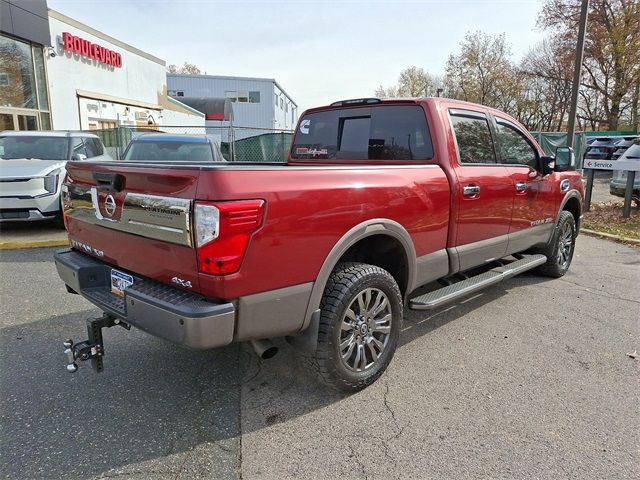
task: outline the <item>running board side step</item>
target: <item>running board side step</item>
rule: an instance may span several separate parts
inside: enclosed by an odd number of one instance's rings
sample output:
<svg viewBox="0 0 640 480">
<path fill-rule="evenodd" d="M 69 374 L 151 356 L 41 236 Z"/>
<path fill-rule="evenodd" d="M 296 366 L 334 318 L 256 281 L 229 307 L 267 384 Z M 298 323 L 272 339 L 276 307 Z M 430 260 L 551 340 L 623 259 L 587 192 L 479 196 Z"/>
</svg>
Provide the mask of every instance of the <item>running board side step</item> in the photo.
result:
<svg viewBox="0 0 640 480">
<path fill-rule="evenodd" d="M 510 263 L 496 268 L 428 293 L 410 299 L 409 304 L 410 309 L 417 310 L 428 310 L 436 308 L 444 304 L 470 294 L 487 287 L 508 279 L 516 275 L 544 264 L 547 260 L 547 256 L 539 255 L 524 255 L 519 259 Z"/>
</svg>

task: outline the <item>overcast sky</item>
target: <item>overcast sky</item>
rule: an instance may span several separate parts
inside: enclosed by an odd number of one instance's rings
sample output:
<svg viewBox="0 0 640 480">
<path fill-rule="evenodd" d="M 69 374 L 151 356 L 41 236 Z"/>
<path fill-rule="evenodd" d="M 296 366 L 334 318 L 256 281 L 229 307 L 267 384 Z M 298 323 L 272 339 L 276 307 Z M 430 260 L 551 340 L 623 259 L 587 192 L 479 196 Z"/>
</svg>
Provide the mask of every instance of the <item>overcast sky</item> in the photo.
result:
<svg viewBox="0 0 640 480">
<path fill-rule="evenodd" d="M 342 99 L 373 96 L 376 86 L 395 84 L 400 71 L 407 66 L 416 65 L 436 74 L 442 74 L 449 53 L 458 51 L 458 46 L 467 31 L 481 30 L 490 34 L 505 33 L 516 60 L 545 35 L 535 27 L 542 0 L 406 0 L 396 1 L 364 0 L 230 1 L 198 0 L 48 0 L 49 7 L 171 63 L 181 65 L 186 61 L 197 65 L 207 74 L 275 78 L 302 109 Z"/>
</svg>

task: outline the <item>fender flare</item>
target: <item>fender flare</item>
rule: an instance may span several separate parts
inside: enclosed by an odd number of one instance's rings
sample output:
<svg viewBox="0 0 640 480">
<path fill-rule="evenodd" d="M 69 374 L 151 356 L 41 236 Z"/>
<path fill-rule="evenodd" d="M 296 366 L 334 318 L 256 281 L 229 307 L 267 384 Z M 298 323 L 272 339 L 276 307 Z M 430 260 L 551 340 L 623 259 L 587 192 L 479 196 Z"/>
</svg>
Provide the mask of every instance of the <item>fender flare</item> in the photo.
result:
<svg viewBox="0 0 640 480">
<path fill-rule="evenodd" d="M 362 239 L 375 235 L 385 235 L 398 240 L 404 249 L 407 261 L 407 292 L 411 292 L 415 284 L 416 274 L 416 254 L 414 245 L 410 235 L 402 225 L 390 219 L 377 218 L 365 221 L 355 226 L 339 239 L 328 254 L 319 271 L 314 283 L 300 332 L 307 330 L 315 312 L 319 311 L 320 302 L 327 282 L 331 273 L 342 256 L 346 253 L 348 249 Z"/>
<path fill-rule="evenodd" d="M 560 216 L 560 215 L 566 205 L 571 198 L 576 198 L 580 206 L 580 218 L 582 217 L 582 213 L 583 203 L 582 198 L 578 190 L 572 189 L 567 192 L 559 206 L 555 221 L 556 226 Z M 577 225 L 579 229 L 579 222 L 578 220 Z"/>
</svg>

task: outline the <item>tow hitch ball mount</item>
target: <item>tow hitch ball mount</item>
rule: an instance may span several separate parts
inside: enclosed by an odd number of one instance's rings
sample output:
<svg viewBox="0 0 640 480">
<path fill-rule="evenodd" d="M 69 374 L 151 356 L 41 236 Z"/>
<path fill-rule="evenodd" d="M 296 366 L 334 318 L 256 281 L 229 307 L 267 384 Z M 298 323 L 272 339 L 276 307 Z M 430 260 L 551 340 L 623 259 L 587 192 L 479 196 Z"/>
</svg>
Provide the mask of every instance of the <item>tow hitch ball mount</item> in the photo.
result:
<svg viewBox="0 0 640 480">
<path fill-rule="evenodd" d="M 77 360 L 84 361 L 90 360 L 93 370 L 100 373 L 103 369 L 103 362 L 104 348 L 102 332 L 102 328 L 110 328 L 114 326 L 119 325 L 129 330 L 131 326 L 110 315 L 105 313 L 102 317 L 93 319 L 87 319 L 86 323 L 87 327 L 88 339 L 82 342 L 75 343 L 70 339 L 62 343 L 65 348 L 64 352 L 67 356 L 69 362 L 66 367 L 68 372 L 73 373 L 78 370 Z"/>
</svg>

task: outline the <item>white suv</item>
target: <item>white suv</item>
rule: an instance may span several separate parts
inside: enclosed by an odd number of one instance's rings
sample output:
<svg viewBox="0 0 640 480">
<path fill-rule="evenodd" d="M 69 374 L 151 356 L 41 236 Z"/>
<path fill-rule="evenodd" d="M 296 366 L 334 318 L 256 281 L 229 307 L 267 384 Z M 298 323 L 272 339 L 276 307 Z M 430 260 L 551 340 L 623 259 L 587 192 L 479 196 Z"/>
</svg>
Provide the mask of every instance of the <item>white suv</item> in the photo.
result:
<svg viewBox="0 0 640 480">
<path fill-rule="evenodd" d="M 0 135 L 0 222 L 40 220 L 60 218 L 61 212 L 60 192 L 65 173 L 65 165 L 67 161 L 99 160 L 111 160 L 110 156 L 105 153 L 104 146 L 96 135 L 83 133 L 44 131 L 2 131 Z"/>
</svg>

